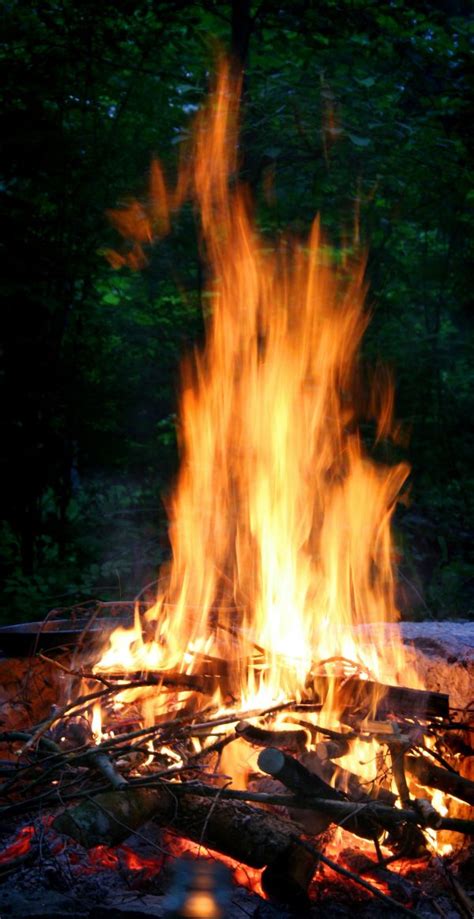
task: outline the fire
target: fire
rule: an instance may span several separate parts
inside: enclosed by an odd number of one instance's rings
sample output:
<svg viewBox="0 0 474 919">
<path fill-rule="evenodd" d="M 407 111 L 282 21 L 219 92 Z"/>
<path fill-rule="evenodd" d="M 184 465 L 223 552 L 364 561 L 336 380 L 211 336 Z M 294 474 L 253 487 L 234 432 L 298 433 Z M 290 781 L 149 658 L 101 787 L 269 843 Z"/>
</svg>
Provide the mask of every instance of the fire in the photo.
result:
<svg viewBox="0 0 474 919">
<path fill-rule="evenodd" d="M 41 839 L 44 835 L 48 852 L 54 856 L 65 855 L 71 869 L 78 874 L 92 874 L 101 869 L 116 869 L 122 866 L 128 871 L 140 873 L 141 878 L 147 880 L 159 874 L 163 866 L 164 858 L 161 854 L 155 857 L 143 857 L 126 845 L 111 847 L 99 845 L 87 850 L 79 845 L 73 846 L 51 828 L 52 817 L 43 817 L 38 825 L 26 825 L 18 830 L 15 837 L 6 848 L 0 851 L 0 868 L 6 868 L 15 864 L 16 860 L 32 853 L 35 845 L 39 848 Z"/>
<path fill-rule="evenodd" d="M 184 151 L 175 191 L 167 189 L 160 166 L 153 165 L 149 203 L 110 213 L 118 230 L 134 242 L 128 256 L 111 255 L 112 264 L 127 261 L 133 268 L 146 260 L 143 246 L 166 233 L 173 213 L 187 196 L 199 207 L 203 246 L 210 270 L 206 343 L 183 363 L 179 431 L 182 461 L 169 509 L 173 561 L 164 574 L 167 587 L 142 619 L 137 615 L 133 629 L 116 630 L 98 667 L 104 671 L 129 671 L 175 668 L 187 673 L 200 669 L 198 650 L 233 663 L 236 695 L 253 705 L 301 695 L 306 677 L 318 660 L 347 658 L 365 673 L 395 684 L 404 664 L 401 642 L 380 638 L 369 643 L 357 636 L 357 625 L 370 622 L 393 622 L 398 616 L 394 601 L 393 545 L 390 523 L 397 498 L 409 471 L 406 463 L 384 466 L 371 460 L 357 425 L 362 418 L 375 420 L 376 439 L 399 436 L 393 417 L 393 389 L 387 375 L 377 374 L 370 397 L 363 405 L 359 348 L 369 318 L 365 307 L 364 257 L 333 265 L 317 219 L 307 240 L 267 241 L 254 225 L 248 191 L 238 180 L 237 141 L 240 85 L 224 62 L 207 108 L 197 118 L 191 147 Z"/>
</svg>

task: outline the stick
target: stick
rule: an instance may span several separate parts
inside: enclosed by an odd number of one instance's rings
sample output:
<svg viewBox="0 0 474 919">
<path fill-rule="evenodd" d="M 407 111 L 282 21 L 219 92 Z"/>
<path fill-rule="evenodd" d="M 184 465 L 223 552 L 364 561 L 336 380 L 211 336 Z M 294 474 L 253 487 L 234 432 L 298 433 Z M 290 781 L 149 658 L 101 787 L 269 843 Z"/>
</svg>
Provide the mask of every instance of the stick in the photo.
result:
<svg viewBox="0 0 474 919">
<path fill-rule="evenodd" d="M 237 800 L 244 800 L 267 805 L 274 805 L 288 808 L 305 809 L 311 808 L 326 814 L 334 818 L 333 822 L 338 823 L 352 816 L 364 814 L 371 817 L 386 828 L 390 828 L 404 822 L 420 825 L 429 825 L 438 830 L 450 830 L 468 835 L 474 835 L 474 820 L 442 817 L 433 809 L 435 815 L 431 824 L 421 813 L 413 809 L 402 809 L 380 804 L 375 801 L 356 803 L 343 800 L 326 799 L 318 796 L 291 796 L 238 790 L 227 788 L 222 793 L 222 797 Z M 213 797 L 217 792 L 215 787 L 192 782 L 184 782 L 172 786 L 176 794 L 194 793 L 204 797 Z M 144 784 L 144 780 L 130 780 L 131 785 Z M 147 785 L 151 785 L 150 779 Z"/>
<path fill-rule="evenodd" d="M 105 753 L 98 751 L 94 751 L 89 753 L 87 758 L 96 769 L 101 772 L 101 773 L 115 790 L 122 788 L 127 785 L 127 781 L 117 770 Z"/>
<path fill-rule="evenodd" d="M 378 823 L 387 828 L 406 822 L 422 825 L 429 824 L 418 811 L 401 809 L 378 804 L 374 802 L 356 804 L 352 802 L 329 800 L 311 797 L 299 798 L 295 796 L 273 794 L 228 788 L 224 789 L 194 782 L 172 783 L 172 794 L 177 797 L 182 794 L 190 794 L 208 798 L 218 795 L 224 799 L 252 802 L 268 806 L 274 805 L 280 807 L 306 810 L 310 808 L 329 816 L 338 824 L 350 817 L 361 814 L 370 815 Z M 75 779 L 59 789 L 52 788 L 28 800 L 14 803 L 0 809 L 0 814 L 3 818 L 41 808 L 46 803 L 50 804 L 83 799 L 91 800 L 92 796 L 111 792 L 105 785 L 86 790 L 77 790 Z M 145 789 L 151 791 L 162 787 L 166 779 L 184 771 L 179 765 L 154 774 L 153 777 L 129 779 L 128 789 Z M 474 837 L 474 820 L 442 817 L 438 815 L 433 821 L 433 828 L 440 830 L 449 830 Z"/>
<path fill-rule="evenodd" d="M 390 752 L 392 766 L 392 770 L 402 808 L 406 808 L 410 807 L 411 801 L 410 793 L 408 787 L 405 774 L 405 759 L 406 745 L 399 741 L 394 740 L 390 740 L 386 742 Z"/>
</svg>

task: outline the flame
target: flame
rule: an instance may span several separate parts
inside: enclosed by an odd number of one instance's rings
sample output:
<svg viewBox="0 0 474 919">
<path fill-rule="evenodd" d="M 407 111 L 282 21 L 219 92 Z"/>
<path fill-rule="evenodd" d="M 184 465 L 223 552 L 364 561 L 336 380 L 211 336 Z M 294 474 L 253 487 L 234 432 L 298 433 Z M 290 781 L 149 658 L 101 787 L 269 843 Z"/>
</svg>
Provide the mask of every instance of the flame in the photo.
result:
<svg viewBox="0 0 474 919">
<path fill-rule="evenodd" d="M 141 621 L 137 613 L 133 629 L 117 629 L 99 665 L 101 669 L 129 671 L 175 668 L 188 673 L 199 669 L 195 649 L 200 643 L 210 655 L 233 662 L 239 697 L 255 705 L 300 695 L 313 662 L 330 657 L 348 658 L 377 678 L 394 683 L 404 664 L 401 642 L 381 634 L 369 643 L 357 637 L 356 626 L 370 622 L 393 622 L 398 616 L 394 601 L 393 545 L 390 524 L 397 497 L 409 472 L 406 464 L 378 465 L 367 454 L 358 425 L 361 418 L 374 417 L 377 439 L 400 434 L 393 420 L 393 388 L 387 374 L 375 373 L 371 393 L 363 406 L 358 394 L 363 390 L 358 350 L 366 327 L 364 257 L 334 268 L 317 219 L 307 240 L 286 239 L 275 245 L 262 237 L 252 221 L 252 208 L 246 188 L 237 181 L 240 84 L 224 61 L 208 104 L 196 120 L 192 144 L 184 151 L 175 191 L 168 191 L 159 165 L 153 165 L 149 201 L 110 214 L 120 233 L 132 239 L 131 266 L 147 258 L 143 246 L 167 232 L 172 212 L 189 196 L 200 209 L 204 253 L 210 266 L 206 344 L 183 363 L 179 430 L 182 461 L 169 509 L 173 563 L 164 573 L 168 586 Z M 265 650 L 258 666 L 248 666 L 258 648 Z"/>
</svg>

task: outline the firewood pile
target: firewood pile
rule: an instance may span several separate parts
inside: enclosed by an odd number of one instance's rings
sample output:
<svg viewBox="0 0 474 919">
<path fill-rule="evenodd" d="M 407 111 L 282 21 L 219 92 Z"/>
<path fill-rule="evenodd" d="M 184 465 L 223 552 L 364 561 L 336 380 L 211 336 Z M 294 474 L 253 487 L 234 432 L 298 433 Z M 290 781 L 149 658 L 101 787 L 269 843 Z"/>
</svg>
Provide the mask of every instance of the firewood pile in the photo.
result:
<svg viewBox="0 0 474 919">
<path fill-rule="evenodd" d="M 40 652 L 25 662 L 24 672 L 29 674 L 37 691 L 40 677 L 49 688 L 44 697 L 43 713 L 35 723 L 28 723 L 27 711 L 36 711 L 32 699 L 13 709 L 11 700 L 2 704 L 0 814 L 5 828 L 49 814 L 48 828 L 86 848 L 121 846 L 132 833 L 138 833 L 151 821 L 163 831 L 261 872 L 261 890 L 270 901 L 294 909 L 299 916 L 309 909 L 315 877 L 329 870 L 385 904 L 389 914 L 426 915 L 416 911 L 416 888 L 407 905 L 383 890 L 376 877 L 391 873 L 393 866 L 439 857 L 433 855 L 434 830 L 454 842 L 454 853 L 467 853 L 474 831 L 474 782 L 462 774 L 473 756 L 470 712 L 450 709 L 448 694 L 397 687 L 382 687 L 353 673 L 329 678 L 320 664 L 315 664 L 301 699 L 289 699 L 268 709 L 240 710 L 236 700 L 223 715 L 213 707 L 212 696 L 217 682 L 229 683 L 229 662 L 203 658 L 195 672 L 187 674 L 172 671 L 105 675 L 78 665 L 76 652 L 53 656 Z M 153 686 L 169 694 L 169 713 L 156 723 L 145 725 L 132 704 L 117 717 L 116 700 L 127 690 Z M 369 784 L 337 763 L 355 741 L 367 745 L 375 739 L 379 744 L 377 780 Z M 256 765 L 245 788 L 235 788 L 222 766 L 223 752 L 234 744 L 246 745 Z M 336 729 L 318 721 L 329 683 L 336 683 L 342 712 Z M 445 860 L 442 867 L 460 916 L 468 915 L 473 903 Z M 349 838 L 355 851 L 360 841 L 363 868 L 349 867 L 337 858 L 337 849 L 348 845 Z M 11 876 L 24 865 L 25 853 L 0 861 L 0 876 Z M 91 712 L 99 701 L 106 718 L 101 740 L 94 733 Z M 433 790 L 444 795 L 450 810 L 441 812 L 432 801 Z M 51 705 L 51 695 L 67 684 L 69 700 Z"/>
</svg>

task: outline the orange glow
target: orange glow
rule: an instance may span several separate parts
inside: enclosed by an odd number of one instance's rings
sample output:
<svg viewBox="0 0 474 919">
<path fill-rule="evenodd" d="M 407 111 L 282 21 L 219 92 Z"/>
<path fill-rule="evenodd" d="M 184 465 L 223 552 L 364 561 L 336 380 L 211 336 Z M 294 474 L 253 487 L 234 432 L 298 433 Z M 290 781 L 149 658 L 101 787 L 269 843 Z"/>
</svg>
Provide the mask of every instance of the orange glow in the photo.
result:
<svg viewBox="0 0 474 919">
<path fill-rule="evenodd" d="M 211 860 L 218 860 L 227 866 L 233 872 L 233 879 L 236 884 L 253 892 L 265 899 L 266 895 L 262 888 L 261 881 L 262 870 L 241 864 L 229 857 L 190 840 L 176 836 L 165 831 L 163 844 L 169 854 L 175 857 L 180 857 L 186 854 L 195 856 L 199 858 L 207 858 Z"/>
</svg>

